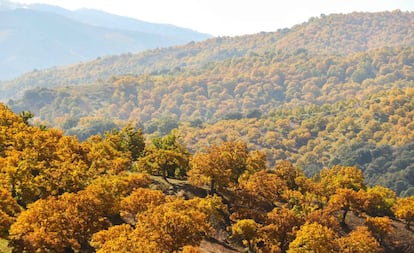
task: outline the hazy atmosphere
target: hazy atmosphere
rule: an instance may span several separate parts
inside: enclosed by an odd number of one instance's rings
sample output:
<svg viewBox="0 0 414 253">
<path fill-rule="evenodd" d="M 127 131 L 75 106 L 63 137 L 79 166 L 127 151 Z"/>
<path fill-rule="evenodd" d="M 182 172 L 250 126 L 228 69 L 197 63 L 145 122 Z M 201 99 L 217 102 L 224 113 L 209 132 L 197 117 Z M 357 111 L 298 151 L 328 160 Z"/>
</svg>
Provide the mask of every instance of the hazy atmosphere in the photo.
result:
<svg viewBox="0 0 414 253">
<path fill-rule="evenodd" d="M 259 0 L 158 0 L 144 1 L 122 0 L 54 0 L 13 2 L 0 0 L 0 253 L 105 253 L 118 252 L 141 253 L 346 253 L 414 253 L 414 0 L 283 1 Z"/>
<path fill-rule="evenodd" d="M 160 23 L 166 23 L 193 29 L 199 32 L 207 33 L 217 36 L 227 36 L 250 34 L 265 31 L 273 31 L 307 21 L 311 17 L 317 16 L 321 14 L 342 13 L 349 13 L 355 11 L 369 12 L 388 11 L 399 9 L 403 11 L 414 11 L 414 0 L 380 0 L 376 1 L 368 0 L 352 0 L 344 1 L 338 0 L 328 1 L 322 0 L 312 1 L 302 0 L 282 1 L 260 0 L 253 1 L 221 0 L 202 0 L 198 1 L 188 0 L 178 0 L 174 1 L 164 0 L 140 1 L 131 0 L 113 1 L 87 0 L 21 0 L 14 2 L 29 3 L 47 3 L 70 9 L 89 8 L 101 10 L 120 15 L 127 16 L 146 21 Z"/>
</svg>

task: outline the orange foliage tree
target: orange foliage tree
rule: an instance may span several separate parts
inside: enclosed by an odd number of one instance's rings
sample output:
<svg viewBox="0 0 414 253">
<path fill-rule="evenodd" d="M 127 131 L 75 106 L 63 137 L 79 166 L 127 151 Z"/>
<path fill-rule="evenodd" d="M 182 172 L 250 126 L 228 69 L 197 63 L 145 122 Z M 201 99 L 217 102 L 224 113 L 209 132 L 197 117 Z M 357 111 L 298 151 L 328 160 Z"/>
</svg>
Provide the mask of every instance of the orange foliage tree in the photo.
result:
<svg viewBox="0 0 414 253">
<path fill-rule="evenodd" d="M 394 214 L 399 218 L 405 220 L 406 228 L 410 228 L 411 223 L 414 219 L 414 195 L 410 197 L 400 198 L 398 199 L 396 204 L 394 207 Z"/>
<path fill-rule="evenodd" d="M 380 253 L 384 251 L 380 246 L 379 242 L 375 238 L 366 226 L 360 226 L 348 234 L 348 236 L 339 238 L 338 241 L 340 252 L 366 253 Z"/>
<path fill-rule="evenodd" d="M 338 252 L 338 244 L 336 240 L 337 236 L 332 230 L 318 223 L 314 222 L 315 223 L 307 223 L 301 227 L 298 231 L 294 240 L 289 244 L 289 248 L 287 251 L 287 253 L 316 252 L 323 253 Z"/>
<path fill-rule="evenodd" d="M 241 142 L 225 142 L 220 145 L 214 145 L 208 148 L 207 153 L 196 153 L 191 161 L 191 168 L 188 174 L 190 182 L 196 185 L 210 185 L 210 193 L 214 193 L 217 189 L 220 190 L 229 186 L 233 186 L 237 185 L 239 177 L 245 174 L 250 174 L 265 168 L 265 156 L 259 152 L 249 152 L 245 143 Z"/>
</svg>

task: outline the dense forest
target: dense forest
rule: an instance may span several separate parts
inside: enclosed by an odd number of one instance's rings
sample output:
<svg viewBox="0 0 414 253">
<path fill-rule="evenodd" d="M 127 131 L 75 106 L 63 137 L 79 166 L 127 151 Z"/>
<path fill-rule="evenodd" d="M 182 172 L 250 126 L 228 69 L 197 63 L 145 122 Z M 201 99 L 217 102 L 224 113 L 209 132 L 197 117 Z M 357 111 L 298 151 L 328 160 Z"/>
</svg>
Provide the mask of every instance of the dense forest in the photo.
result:
<svg viewBox="0 0 414 253">
<path fill-rule="evenodd" d="M 1 83 L 0 94 L 9 101 L 0 105 L 0 175 L 2 200 L 0 212 L 0 251 L 15 252 L 260 252 L 374 252 L 414 252 L 412 225 L 414 210 L 414 66 L 414 12 L 394 12 L 337 14 L 311 18 L 308 22 L 274 32 L 236 37 L 220 37 L 181 46 L 101 58 L 85 63 L 30 73 L 9 82 Z"/>
<path fill-rule="evenodd" d="M 132 76 L 115 76 L 100 83 L 74 88 L 65 86 L 53 89 L 42 88 L 26 91 L 21 100 L 8 102 L 16 112 L 28 108 L 42 119 L 50 122 L 54 125 L 62 118 L 80 119 L 90 116 L 148 123 L 151 119 L 169 118 L 182 121 L 200 120 L 209 122 L 228 117 L 237 112 L 245 114 L 258 109 L 263 115 L 280 106 L 291 108 L 295 106 L 315 104 L 317 105 L 330 104 L 352 98 L 365 99 L 377 92 L 394 88 L 414 87 L 414 47 L 385 48 L 364 53 L 358 53 L 349 57 L 331 56 L 314 56 L 303 50 L 293 53 L 266 53 L 262 55 L 254 54 L 241 58 L 212 63 L 196 70 L 186 71 L 177 71 L 170 74 L 159 74 Z"/>
<path fill-rule="evenodd" d="M 168 134 L 173 128 L 178 128 L 185 145 L 193 152 L 201 147 L 222 141 L 242 139 L 251 148 L 264 150 L 270 167 L 280 160 L 289 160 L 309 176 L 317 174 L 320 169 L 336 164 L 355 165 L 363 169 L 367 184 L 378 183 L 392 189 L 402 196 L 413 195 L 413 169 L 411 159 L 413 135 L 413 113 L 414 61 L 413 34 L 403 29 L 395 30 L 392 25 L 405 27 L 403 23 L 413 17 L 411 13 L 393 12 L 389 13 L 337 15 L 323 16 L 294 27 L 288 31 L 233 38 L 218 38 L 199 43 L 158 51 L 157 59 L 155 51 L 130 56 L 131 60 L 104 65 L 89 63 L 96 68 L 109 69 L 126 68 L 142 61 L 131 59 L 142 57 L 153 71 L 147 74 L 123 75 L 115 76 L 89 84 L 74 86 L 45 87 L 27 90 L 20 99 L 9 101 L 8 105 L 16 112 L 29 110 L 37 116 L 36 123 L 61 128 L 69 135 L 77 135 L 80 140 L 130 123 L 141 127 L 146 134 L 159 135 Z M 352 39 L 359 43 L 340 44 L 344 51 L 334 53 L 334 48 L 326 47 L 322 50 L 321 44 L 344 43 L 340 36 L 321 36 L 325 34 L 350 33 L 353 32 Z M 302 41 L 301 47 L 295 50 L 282 43 L 286 35 L 292 41 Z M 73 80 L 58 71 L 55 78 L 47 75 L 49 86 L 62 77 L 62 82 Z M 183 67 L 175 67 L 167 71 L 160 70 L 164 64 L 174 64 L 174 60 L 188 65 Z M 318 37 L 324 42 L 317 44 L 313 31 L 319 29 Z M 230 45 L 239 49 L 240 54 L 230 54 Z M 78 77 L 77 72 L 70 68 L 65 73 Z M 399 42 L 403 46 L 383 47 L 393 43 Z M 377 38 L 379 30 L 388 40 Z M 283 36 L 272 42 L 266 37 Z M 98 72 L 84 71 L 92 75 L 100 76 Z M 76 66 L 83 72 L 85 64 Z M 360 30 L 357 34 L 354 28 L 355 23 Z M 338 25 L 326 27 L 326 23 Z"/>
<path fill-rule="evenodd" d="M 340 164 L 348 166 L 357 166 L 364 171 L 367 184 L 380 184 L 388 187 L 402 195 L 414 195 L 413 168 L 413 145 L 414 135 L 413 126 L 414 92 L 413 88 L 404 90 L 396 89 L 374 95 L 369 99 L 361 101 L 356 99 L 338 102 L 331 105 L 325 104 L 321 106 L 314 105 L 276 110 L 265 117 L 257 117 L 253 115 L 244 116 L 240 119 L 225 119 L 214 123 L 201 126 L 186 124 L 182 124 L 179 129 L 184 142 L 194 151 L 210 144 L 225 141 L 244 140 L 251 149 L 260 149 L 266 153 L 271 167 L 276 161 L 289 160 L 296 166 L 300 168 L 309 176 L 317 174 L 322 168 Z"/>
<path fill-rule="evenodd" d="M 95 135 L 82 142 L 72 136 L 66 136 L 58 129 L 31 126 L 29 122 L 33 114 L 23 113 L 19 116 L 0 103 L 0 163 L 1 199 L 0 248 L 2 252 L 206 252 L 240 252 L 244 248 L 252 252 L 301 252 L 305 249 L 319 252 L 409 252 L 413 250 L 411 223 L 413 218 L 414 197 L 397 197 L 395 192 L 383 186 L 366 186 L 362 171 L 356 167 L 337 165 L 321 170 L 315 178 L 307 178 L 302 171 L 287 161 L 277 162 L 271 169 L 266 166 L 265 153 L 259 150 L 249 150 L 246 144 L 240 141 L 229 141 L 203 148 L 192 155 L 179 140 L 175 132 L 146 141 L 142 131 L 129 125 L 120 130 L 107 131 L 104 136 Z"/>
</svg>

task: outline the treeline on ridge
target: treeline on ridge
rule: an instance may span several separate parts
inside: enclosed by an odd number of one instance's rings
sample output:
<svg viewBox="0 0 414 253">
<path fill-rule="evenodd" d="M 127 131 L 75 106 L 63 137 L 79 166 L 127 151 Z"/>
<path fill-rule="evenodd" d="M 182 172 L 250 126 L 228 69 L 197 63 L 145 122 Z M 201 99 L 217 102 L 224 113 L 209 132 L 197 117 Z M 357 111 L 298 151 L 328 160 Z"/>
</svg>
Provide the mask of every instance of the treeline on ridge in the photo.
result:
<svg viewBox="0 0 414 253">
<path fill-rule="evenodd" d="M 349 56 L 359 52 L 365 52 L 386 47 L 396 47 L 400 46 L 409 47 L 414 45 L 414 35 L 411 25 L 414 21 L 414 13 L 397 11 L 390 12 L 338 14 L 326 15 L 312 18 L 308 21 L 290 28 L 280 29 L 276 32 L 262 33 L 247 36 L 231 37 L 219 37 L 196 43 L 192 43 L 182 46 L 147 51 L 139 54 L 128 54 L 99 58 L 93 61 L 74 65 L 34 71 L 14 80 L 1 82 L 0 97 L 3 101 L 11 97 L 21 96 L 23 91 L 37 87 L 50 88 L 60 86 L 66 86 L 90 84 L 102 80 L 106 80 L 113 76 L 170 73 L 179 70 L 196 70 L 210 63 L 216 63 L 225 60 L 243 58 L 251 54 L 263 55 L 267 52 L 273 53 L 279 51 L 292 53 L 302 50 L 306 50 L 312 55 L 334 55 Z"/>
<path fill-rule="evenodd" d="M 34 114 L 54 125 L 66 130 L 77 127 L 83 118 L 83 122 L 96 118 L 138 122 L 150 124 L 151 120 L 167 118 L 177 121 L 194 121 L 213 122 L 227 117 L 232 114 L 239 113 L 246 115 L 255 110 L 259 110 L 261 114 L 267 114 L 274 109 L 282 106 L 288 108 L 313 104 L 320 105 L 329 104 L 353 98 L 364 99 L 378 92 L 395 88 L 414 87 L 413 67 L 414 59 L 414 47 L 406 48 L 385 48 L 367 53 L 361 53 L 345 58 L 337 56 L 312 56 L 305 50 L 294 54 L 284 53 L 270 53 L 262 55 L 252 55 L 248 57 L 216 63 L 212 63 L 196 71 L 178 71 L 173 74 L 126 76 L 113 77 L 104 82 L 86 86 L 50 89 L 42 88 L 26 91 L 21 100 L 8 102 L 14 111 L 30 109 Z M 78 121 L 67 125 L 66 120 Z"/>
</svg>

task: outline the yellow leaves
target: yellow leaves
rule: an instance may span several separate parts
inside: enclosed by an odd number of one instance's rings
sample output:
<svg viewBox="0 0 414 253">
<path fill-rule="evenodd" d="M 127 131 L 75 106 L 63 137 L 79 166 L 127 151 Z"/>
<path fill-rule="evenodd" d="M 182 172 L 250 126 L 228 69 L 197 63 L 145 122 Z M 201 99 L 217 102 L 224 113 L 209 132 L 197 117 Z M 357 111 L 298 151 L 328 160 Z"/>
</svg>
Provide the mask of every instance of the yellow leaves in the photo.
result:
<svg viewBox="0 0 414 253">
<path fill-rule="evenodd" d="M 377 240 L 381 243 L 382 243 L 388 239 L 390 235 L 394 232 L 394 228 L 393 228 L 391 219 L 389 217 L 385 216 L 386 217 L 367 217 L 365 223 L 369 230 Z"/>
<path fill-rule="evenodd" d="M 315 223 L 307 223 L 301 227 L 297 233 L 296 238 L 289 244 L 289 248 L 286 253 L 303 253 L 310 252 L 327 253 L 338 252 L 338 245 L 336 241 L 337 235 L 330 229 L 318 223 L 314 222 Z"/>
<path fill-rule="evenodd" d="M 229 186 L 231 187 L 236 185 L 239 178 L 244 174 L 251 174 L 260 169 L 265 169 L 259 167 L 264 165 L 264 155 L 259 152 L 249 152 L 246 145 L 242 142 L 225 142 L 218 146 L 214 145 L 209 148 L 206 153 L 196 153 L 190 162 L 191 166 L 191 169 L 188 174 L 190 182 L 197 185 L 204 185 L 210 182 L 210 189 L 212 193 L 217 189 L 221 189 Z"/>
<path fill-rule="evenodd" d="M 80 247 L 85 247 L 92 234 L 102 229 L 106 228 L 109 224 L 104 214 L 102 207 L 102 201 L 94 195 L 86 191 L 82 191 L 76 194 L 66 193 L 57 198 L 51 197 L 44 200 L 39 200 L 34 203 L 29 205 L 27 210 L 22 212 L 10 229 L 10 239 L 13 247 L 21 252 L 49 249 L 56 252 L 63 252 L 66 247 L 74 249 L 80 249 Z"/>
<path fill-rule="evenodd" d="M 373 216 L 377 216 L 392 215 L 392 210 L 391 210 L 394 205 L 396 201 L 396 195 L 394 191 L 385 187 L 381 186 L 375 186 L 367 189 L 364 206 L 366 212 Z"/>
<path fill-rule="evenodd" d="M 148 205 L 147 209 L 137 213 L 136 223 L 134 228 L 126 224 L 112 227 L 105 231 L 101 231 L 95 234 L 92 238 L 91 243 L 97 250 L 97 252 L 134 252 L 141 253 L 158 252 L 162 253 L 167 252 L 175 252 L 185 246 L 194 245 L 198 245 L 205 234 L 209 232 L 210 227 L 206 222 L 208 215 L 202 211 L 207 209 L 205 203 L 201 204 L 203 200 L 195 199 L 186 201 L 181 199 L 176 199 L 170 198 L 164 203 Z M 135 191 L 128 202 L 134 198 L 141 191 Z M 159 195 L 155 191 L 151 194 Z"/>
<path fill-rule="evenodd" d="M 365 253 L 378 253 L 383 252 L 382 248 L 381 248 L 379 243 L 373 236 L 366 226 L 358 226 L 357 228 L 348 234 L 348 236 L 344 237 L 338 239 L 339 249 L 340 247 L 340 252 Z"/>
<path fill-rule="evenodd" d="M 151 209 L 143 213 L 139 213 L 137 216 L 137 227 L 142 227 L 149 233 L 154 233 L 162 238 L 162 241 L 158 242 L 163 248 L 171 250 L 177 250 L 181 247 L 188 244 L 195 245 L 199 245 L 204 233 L 209 233 L 210 227 L 206 222 L 207 215 L 193 206 L 192 201 L 186 201 L 179 199 L 177 199 Z"/>
<path fill-rule="evenodd" d="M 209 196 L 208 196 L 204 198 L 196 198 L 189 201 L 193 204 L 195 208 L 203 213 L 207 216 L 206 221 L 212 226 L 220 226 L 228 214 L 227 205 L 225 205 L 220 197 L 216 195 L 211 196 L 210 194 Z"/>
<path fill-rule="evenodd" d="M 185 253 L 201 253 L 201 250 L 197 247 L 195 247 L 187 245 L 188 246 L 184 246 L 182 251 L 180 252 Z"/>
<path fill-rule="evenodd" d="M 270 171 L 262 170 L 251 175 L 249 175 L 239 179 L 240 182 L 234 192 L 235 196 L 234 204 L 232 208 L 233 215 L 232 213 L 231 219 L 236 219 L 253 218 L 260 222 L 263 219 L 264 213 L 272 208 L 280 200 L 282 195 L 287 189 L 286 182 Z"/>
<path fill-rule="evenodd" d="M 247 242 L 247 244 L 249 248 L 249 250 L 252 249 L 253 245 L 253 241 L 256 237 L 258 233 L 259 225 L 254 220 L 250 219 L 245 219 L 237 221 L 235 224 L 232 225 L 231 229 L 233 238 L 237 238 Z"/>
<path fill-rule="evenodd" d="M 120 214 L 123 219 L 127 221 L 132 222 L 132 224 L 136 224 L 135 218 L 137 214 L 148 210 L 149 209 L 162 204 L 166 202 L 165 195 L 161 191 L 139 188 L 130 193 L 132 194 L 125 198 L 121 202 L 121 210 Z"/>
<path fill-rule="evenodd" d="M 4 188 L 0 188 L 0 238 L 2 238 L 7 237 L 9 228 L 15 221 L 15 219 L 20 212 L 20 208 L 16 201 L 12 196 L 9 190 L 8 190 Z"/>
<path fill-rule="evenodd" d="M 140 187 L 145 187 L 149 185 L 150 181 L 150 177 L 146 174 L 132 174 L 128 175 L 120 176 L 110 175 L 100 177 L 93 181 L 92 184 L 87 187 L 83 192 L 89 193 L 94 196 L 102 202 L 100 208 L 101 210 L 105 212 L 109 215 L 117 215 L 119 212 L 121 199 L 127 196 L 134 190 Z"/>
<path fill-rule="evenodd" d="M 329 169 L 324 169 L 320 171 L 320 179 L 319 184 L 323 191 L 327 196 L 331 195 L 335 193 L 336 189 L 341 188 L 348 188 L 357 191 L 360 189 L 364 189 L 365 185 L 364 184 L 364 177 L 362 171 L 356 167 L 349 167 L 341 166 L 337 165 Z"/>
<path fill-rule="evenodd" d="M 411 228 L 410 227 L 411 222 L 414 220 L 414 196 L 410 196 L 412 197 L 400 198 L 398 199 L 396 204 L 394 207 L 394 213 L 398 218 L 403 219 L 405 220 L 406 226 L 407 228 Z"/>
<path fill-rule="evenodd" d="M 152 175 L 157 175 L 167 177 L 173 177 L 180 178 L 184 176 L 188 168 L 189 156 L 186 154 L 181 153 L 174 150 L 163 150 L 153 149 L 150 151 L 147 150 L 148 154 L 138 159 L 138 160 L 134 167 L 137 171 L 146 172 Z"/>
<path fill-rule="evenodd" d="M 155 243 L 147 239 L 145 235 L 136 233 L 130 225 L 126 224 L 111 227 L 107 230 L 103 230 L 93 235 L 90 243 L 92 247 L 96 249 L 98 253 L 124 252 L 139 253 L 144 253 L 161 252 Z"/>
<path fill-rule="evenodd" d="M 138 157 L 142 147 L 139 134 L 132 131 L 111 132 L 104 138 L 96 136 L 81 144 L 76 138 L 62 136 L 60 131 L 41 131 L 25 126 L 19 126 L 23 130 L 14 134 L 0 124 L 0 181 L 5 189 L 0 189 L 0 236 L 7 236 L 10 227 L 10 240 L 16 252 L 52 251 L 57 252 L 72 250 L 82 252 L 91 245 L 99 252 L 200 252 L 197 247 L 206 235 L 214 235 L 214 229 L 223 229 L 229 222 L 233 222 L 232 233 L 252 249 L 261 244 L 261 250 L 268 252 L 307 252 L 311 249 L 317 252 L 351 251 L 356 252 L 378 252 L 378 241 L 383 243 L 392 232 L 389 218 L 369 217 L 365 227 L 358 228 L 338 240 L 338 234 L 346 233 L 339 225 L 338 214 L 343 213 L 343 222 L 348 211 L 364 211 L 371 215 L 380 215 L 389 213 L 392 207 L 397 217 L 406 221 L 408 226 L 413 218 L 413 198 L 398 199 L 395 206 L 395 192 L 383 187 L 365 188 L 362 172 L 355 167 L 338 166 L 322 171 L 316 180 L 308 178 L 290 162 L 279 162 L 271 172 L 266 170 L 264 153 L 257 151 L 249 151 L 246 144 L 239 142 L 227 142 L 208 148 L 205 153 L 197 152 L 191 161 L 190 181 L 201 186 L 210 185 L 212 190 L 222 190 L 226 205 L 217 195 L 187 200 L 165 195 L 160 191 L 143 189 L 152 183 L 149 175 L 130 172 L 133 150 Z M 146 166 L 156 174 L 184 176 L 190 153 L 172 135 L 165 138 L 156 138 L 136 164 L 143 170 Z M 325 151 L 320 147 L 325 142 L 312 142 L 302 150 Z M 21 212 L 16 200 L 28 205 L 28 209 Z M 184 190 L 195 189 L 181 182 L 176 186 Z M 305 131 L 294 132 L 299 138 Z M 186 192 L 185 196 L 192 196 L 192 192 Z M 124 222 L 128 224 L 109 226 Z M 312 123 L 307 122 L 309 127 L 314 127 Z M 133 146 L 133 139 L 139 142 Z M 290 127 L 297 123 L 292 120 Z"/>
<path fill-rule="evenodd" d="M 266 168 L 266 155 L 264 152 L 256 150 L 252 151 L 251 151 L 246 161 L 247 166 L 246 167 L 248 174 L 253 174 L 251 173 L 257 172 Z"/>
<path fill-rule="evenodd" d="M 302 176 L 303 176 L 303 173 L 298 170 L 293 166 L 291 162 L 287 161 L 281 161 L 276 164 L 274 168 L 274 173 L 284 180 L 289 188 L 289 189 L 293 190 L 297 190 L 298 186 L 295 181 L 297 177 Z"/>
<path fill-rule="evenodd" d="M 213 154 L 196 153 L 193 157 L 190 162 L 191 166 L 190 165 L 191 169 L 188 173 L 190 183 L 201 186 L 201 185 L 205 185 L 211 182 L 221 184 L 227 184 L 229 180 L 228 179 L 230 174 L 230 170 L 225 168 L 221 167 L 218 159 L 214 159 Z"/>
<path fill-rule="evenodd" d="M 14 135 L 8 133 L 6 143 L 10 143 L 8 147 L 4 152 L 4 157 L 0 157 L 0 171 L 7 174 L 7 180 L 15 193 L 17 198 L 25 205 L 33 202 L 40 198 L 45 198 L 51 195 L 56 196 L 66 192 L 75 192 L 83 189 L 91 180 L 104 173 L 119 173 L 126 170 L 131 162 L 131 161 L 120 152 L 117 152 L 112 145 L 108 141 L 96 138 L 81 145 L 75 137 L 63 136 L 62 131 L 53 129 L 42 131 L 37 128 L 26 126 L 21 129 L 14 129 L 9 131 L 17 131 Z"/>
<path fill-rule="evenodd" d="M 294 239 L 295 234 L 299 227 L 303 222 L 301 218 L 295 214 L 292 210 L 283 207 L 281 208 L 275 208 L 267 214 L 267 218 L 265 224 L 259 231 L 261 240 L 264 240 L 266 248 L 270 249 L 275 246 L 281 250 L 286 251 L 290 242 Z"/>
<path fill-rule="evenodd" d="M 58 197 L 50 197 L 43 200 L 39 200 L 28 206 L 27 210 L 22 212 L 10 229 L 10 238 L 15 248 L 21 251 L 26 250 L 33 252 L 37 250 L 48 249 L 58 252 L 63 252 L 66 247 L 78 250 L 88 246 L 88 242 L 92 234 L 108 227 L 110 224 L 108 219 L 119 213 L 119 209 L 121 198 L 127 196 L 135 189 L 149 184 L 149 177 L 145 175 L 134 174 L 125 176 L 114 176 L 102 177 L 96 180 L 84 190 L 75 193 L 65 193 Z"/>
<path fill-rule="evenodd" d="M 244 189 L 249 193 L 255 198 L 262 199 L 271 203 L 272 203 L 278 200 L 285 190 L 287 190 L 286 182 L 284 181 L 275 174 L 266 171 L 266 170 L 262 170 L 249 176 L 247 180 L 240 181 L 240 187 Z"/>
<path fill-rule="evenodd" d="M 288 206 L 294 210 L 297 214 L 304 215 L 308 214 L 320 208 L 319 207 L 319 206 L 322 202 L 323 197 L 311 191 L 303 193 L 303 195 L 300 191 L 292 190 L 286 190 L 283 195 L 283 199 L 287 202 Z"/>
<path fill-rule="evenodd" d="M 351 189 L 345 188 L 339 188 L 334 195 L 332 195 L 330 199 L 326 208 L 328 211 L 332 213 L 339 210 L 343 210 L 343 214 L 341 219 L 341 223 L 345 225 L 346 216 L 349 210 L 355 211 L 359 211 L 363 210 L 364 198 L 365 193 L 361 191 L 357 192 Z"/>
<path fill-rule="evenodd" d="M 103 139 L 98 136 L 91 136 L 87 141 L 82 143 L 83 148 L 87 151 L 87 162 L 90 167 L 91 173 L 96 176 L 104 174 L 118 174 L 124 172 L 129 169 L 132 163 L 132 158 L 130 154 L 121 151 L 117 149 L 117 144 L 110 139 Z"/>
<path fill-rule="evenodd" d="M 122 151 L 125 155 L 129 154 L 134 161 L 143 154 L 145 146 L 144 137 L 141 129 L 135 129 L 131 124 L 127 124 L 126 126 L 119 131 L 113 130 L 105 134 L 105 139 L 113 144 L 118 151 Z"/>
</svg>

